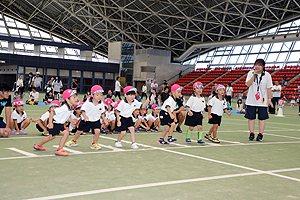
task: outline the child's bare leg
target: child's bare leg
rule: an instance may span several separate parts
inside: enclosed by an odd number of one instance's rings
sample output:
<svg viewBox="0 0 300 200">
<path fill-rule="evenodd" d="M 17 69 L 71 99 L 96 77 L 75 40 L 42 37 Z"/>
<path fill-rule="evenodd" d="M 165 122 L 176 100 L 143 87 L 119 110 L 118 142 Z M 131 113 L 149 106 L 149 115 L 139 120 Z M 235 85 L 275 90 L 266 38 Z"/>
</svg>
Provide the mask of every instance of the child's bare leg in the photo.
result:
<svg viewBox="0 0 300 200">
<path fill-rule="evenodd" d="M 119 143 L 126 134 L 126 129 L 125 131 L 121 131 L 121 132 L 118 137 L 117 140 Z"/>
<path fill-rule="evenodd" d="M 202 125 L 197 125 L 198 131 L 202 132 Z"/>
<path fill-rule="evenodd" d="M 14 120 L 12 118 L 10 121 L 10 125 L 9 126 L 11 130 L 14 130 L 15 128 L 14 124 Z"/>
<path fill-rule="evenodd" d="M 175 125 L 174 121 L 171 125 L 171 126 L 169 130 L 169 134 L 168 135 L 169 137 L 172 136 L 175 126 Z"/>
<path fill-rule="evenodd" d="M 150 119 L 148 122 L 148 126 L 151 127 L 153 123 L 153 119 Z"/>
<path fill-rule="evenodd" d="M 249 131 L 252 132 L 254 132 L 255 122 L 255 120 L 250 120 L 249 118 L 248 123 Z"/>
<path fill-rule="evenodd" d="M 138 119 L 135 123 L 134 128 L 137 128 L 141 125 L 142 119 Z"/>
<path fill-rule="evenodd" d="M 213 138 L 216 138 L 218 126 L 218 124 L 213 124 Z"/>
<path fill-rule="evenodd" d="M 65 146 L 66 140 L 67 140 L 69 135 L 69 131 L 68 130 L 64 130 L 64 131 L 60 133 L 63 134 L 62 138 L 60 140 L 59 144 L 59 148 L 57 149 L 63 149 L 64 144 Z"/>
<path fill-rule="evenodd" d="M 94 135 L 93 142 L 96 143 L 97 143 L 98 140 L 100 135 L 100 129 L 94 129 L 95 134 Z"/>
<path fill-rule="evenodd" d="M 77 130 L 74 136 L 74 139 L 72 140 L 77 141 L 83 131 L 81 131 Z"/>
<path fill-rule="evenodd" d="M 160 120 L 158 119 L 154 121 L 154 128 L 158 127 L 158 126 L 160 122 Z"/>
<path fill-rule="evenodd" d="M 161 135 L 161 138 L 165 138 L 166 135 L 170 128 L 168 125 L 164 125 L 165 128 Z"/>
<path fill-rule="evenodd" d="M 262 133 L 263 133 L 263 132 L 265 128 L 265 124 L 266 124 L 265 120 L 259 120 L 259 132 Z"/>
<path fill-rule="evenodd" d="M 41 146 L 50 141 L 56 138 L 55 137 L 55 136 L 50 135 L 46 137 L 42 139 L 43 140 L 39 142 L 38 145 Z"/>
<path fill-rule="evenodd" d="M 30 120 L 31 119 L 27 118 L 22 122 L 21 127 L 22 129 L 26 129 L 29 125 L 30 124 Z"/>
<path fill-rule="evenodd" d="M 136 142 L 135 141 L 135 132 L 134 127 L 130 127 L 127 129 L 129 129 L 132 143 Z"/>
<path fill-rule="evenodd" d="M 110 124 L 111 130 L 114 130 L 115 126 L 115 120 L 113 120 Z"/>
<path fill-rule="evenodd" d="M 211 135 L 212 131 L 213 133 L 213 127 L 215 126 L 212 126 L 209 131 L 207 135 Z"/>
<path fill-rule="evenodd" d="M 192 131 L 193 131 L 194 127 L 193 126 L 189 126 L 189 130 Z"/>
</svg>

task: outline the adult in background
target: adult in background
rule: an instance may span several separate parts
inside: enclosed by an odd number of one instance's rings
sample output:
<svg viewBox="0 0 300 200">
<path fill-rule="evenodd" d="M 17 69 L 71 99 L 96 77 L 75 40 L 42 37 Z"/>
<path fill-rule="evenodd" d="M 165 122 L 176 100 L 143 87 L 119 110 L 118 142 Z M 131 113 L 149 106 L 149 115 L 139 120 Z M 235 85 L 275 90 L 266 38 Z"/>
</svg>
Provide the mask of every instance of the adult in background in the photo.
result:
<svg viewBox="0 0 300 200">
<path fill-rule="evenodd" d="M 233 95 L 233 88 L 231 87 L 231 83 L 228 83 L 226 89 L 225 88 L 226 92 L 225 97 L 226 101 L 230 103 L 230 107 L 231 105 L 231 99 Z"/>
<path fill-rule="evenodd" d="M 16 90 L 18 90 L 20 95 L 22 96 L 24 91 L 24 82 L 21 75 L 19 75 L 19 77 L 16 83 Z"/>
<path fill-rule="evenodd" d="M 27 89 L 29 93 L 32 91 L 33 83 L 33 73 L 31 72 L 29 72 L 29 75 L 28 80 L 26 86 L 27 84 Z"/>
<path fill-rule="evenodd" d="M 278 104 L 278 101 L 281 97 L 281 85 L 279 85 L 279 81 L 275 81 L 275 85 L 273 85 L 272 90 L 272 103 L 274 107 L 272 108 L 271 109 L 270 114 L 275 114 L 276 110 L 276 104 Z"/>
<path fill-rule="evenodd" d="M 216 93 L 216 89 L 217 83 L 215 81 L 213 88 L 212 86 L 211 95 L 215 95 Z"/>
<path fill-rule="evenodd" d="M 53 82 L 53 91 L 55 96 L 60 93 L 60 90 L 63 86 L 60 76 L 56 76 L 54 81 Z"/>
<path fill-rule="evenodd" d="M 71 88 L 72 90 L 76 90 L 77 92 L 78 84 L 77 79 L 78 78 L 74 77 L 72 83 L 71 84 Z"/>
<path fill-rule="evenodd" d="M 159 97 L 161 105 L 163 105 L 164 101 L 170 96 L 169 93 L 169 87 L 165 87 L 163 91 L 162 92 Z"/>
<path fill-rule="evenodd" d="M 120 79 L 119 75 L 116 79 L 115 86 L 115 91 L 114 91 L 116 98 L 117 96 L 120 100 L 121 99 L 120 92 L 121 92 L 121 88 L 122 90 L 123 88 L 120 83 Z"/>
<path fill-rule="evenodd" d="M 285 86 L 287 85 L 286 79 L 286 75 L 284 75 L 282 80 L 282 84 L 280 85 Z"/>
<path fill-rule="evenodd" d="M 258 113 L 259 125 L 259 133 L 257 136 L 256 141 L 263 141 L 263 132 L 266 124 L 265 120 L 269 118 L 267 109 L 269 104 L 272 108 L 273 106 L 271 99 L 272 79 L 269 73 L 265 71 L 265 61 L 262 59 L 257 59 L 254 64 L 254 70 L 249 70 L 246 80 L 246 85 L 249 87 L 246 102 L 247 107 L 246 108 L 246 113 L 244 117 L 248 119 L 248 125 L 250 133 L 249 140 L 253 141 L 255 137 L 254 130 L 255 125 L 256 113 Z"/>
<path fill-rule="evenodd" d="M 157 85 L 156 80 L 155 78 L 151 84 L 151 94 L 153 89 L 154 90 L 157 92 L 158 84 Z"/>
<path fill-rule="evenodd" d="M 9 137 L 11 133 L 10 125 L 11 115 L 11 108 L 12 106 L 11 101 L 11 97 L 10 93 L 11 89 L 7 84 L 0 84 L 0 116 L 2 113 L 2 111 L 5 107 L 5 111 L 6 123 L 3 121 L 3 117 L 0 117 L 0 137 Z"/>
<path fill-rule="evenodd" d="M 36 72 L 36 75 L 33 79 L 33 85 L 36 89 L 37 91 L 41 91 L 42 89 L 42 78 L 40 76 L 40 72 Z"/>
<path fill-rule="evenodd" d="M 142 87 L 141 93 L 142 93 L 141 99 L 143 99 L 144 95 L 145 96 L 147 100 L 147 87 L 145 82 Z"/>
<path fill-rule="evenodd" d="M 163 80 L 162 89 L 163 92 L 164 90 L 164 88 L 168 86 L 168 84 L 166 80 Z"/>
<path fill-rule="evenodd" d="M 107 94 L 105 98 L 110 98 L 114 103 L 115 101 L 115 96 L 113 94 L 111 89 L 108 89 Z"/>
</svg>

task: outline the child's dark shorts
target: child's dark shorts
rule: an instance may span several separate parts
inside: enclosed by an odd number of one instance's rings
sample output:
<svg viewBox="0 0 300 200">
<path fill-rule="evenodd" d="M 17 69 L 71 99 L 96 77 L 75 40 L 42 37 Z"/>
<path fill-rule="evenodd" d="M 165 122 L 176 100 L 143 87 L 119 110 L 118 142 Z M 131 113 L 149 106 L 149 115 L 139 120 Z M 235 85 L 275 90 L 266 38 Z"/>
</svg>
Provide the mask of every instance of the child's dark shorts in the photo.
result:
<svg viewBox="0 0 300 200">
<path fill-rule="evenodd" d="M 269 118 L 268 111 L 267 112 L 267 107 L 255 106 L 251 106 L 247 105 L 246 108 L 246 113 L 244 117 L 251 120 L 255 120 L 256 118 L 256 113 L 258 113 L 258 119 L 261 120 L 265 120 Z"/>
<path fill-rule="evenodd" d="M 194 127 L 198 125 L 201 125 L 202 127 L 203 116 L 201 112 L 196 112 L 192 111 L 193 115 L 191 116 L 190 117 L 188 113 L 187 113 L 185 121 L 185 125 L 188 126 Z"/>
<path fill-rule="evenodd" d="M 120 131 L 125 131 L 130 127 L 134 127 L 135 123 L 133 122 L 132 117 L 128 117 L 128 118 L 120 116 L 120 119 L 121 125 L 119 128 L 117 125 L 117 120 L 115 120 L 115 131 L 122 132 Z"/>
<path fill-rule="evenodd" d="M 80 122 L 77 130 L 80 131 L 86 131 L 90 129 L 94 130 L 96 129 L 100 129 L 101 127 L 101 125 L 100 120 L 92 122 L 91 121 L 87 121 L 81 120 Z"/>
<path fill-rule="evenodd" d="M 162 126 L 166 125 L 171 126 L 171 125 L 174 121 L 174 119 L 171 119 L 171 118 L 168 112 L 163 111 L 162 109 L 160 112 L 160 121 L 161 125 L 164 125 Z"/>
<path fill-rule="evenodd" d="M 222 116 L 219 116 L 213 113 L 211 113 L 212 117 L 213 118 L 209 119 L 208 123 L 211 124 L 218 124 L 219 127 L 221 124 L 221 122 Z"/>
<path fill-rule="evenodd" d="M 53 136 L 61 134 L 59 133 L 62 132 L 66 130 L 64 126 L 64 124 L 59 124 L 53 123 L 53 129 L 48 129 L 50 135 L 51 134 Z"/>
</svg>

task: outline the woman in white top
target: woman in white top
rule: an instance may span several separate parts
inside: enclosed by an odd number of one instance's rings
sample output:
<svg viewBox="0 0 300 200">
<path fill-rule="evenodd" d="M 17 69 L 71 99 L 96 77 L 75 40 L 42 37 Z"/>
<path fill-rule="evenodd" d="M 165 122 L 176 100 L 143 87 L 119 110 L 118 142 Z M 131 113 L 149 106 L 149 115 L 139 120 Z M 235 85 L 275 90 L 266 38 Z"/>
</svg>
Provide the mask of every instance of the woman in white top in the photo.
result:
<svg viewBox="0 0 300 200">
<path fill-rule="evenodd" d="M 265 120 L 269 118 L 267 110 L 268 106 L 274 107 L 271 101 L 271 96 L 272 80 L 271 75 L 265 71 L 265 61 L 262 59 L 257 59 L 254 64 L 254 70 L 249 71 L 246 80 L 246 84 L 249 88 L 246 101 L 246 112 L 245 116 L 248 120 L 248 124 L 250 133 L 249 140 L 253 141 L 255 136 L 254 133 L 255 121 L 256 117 L 256 113 L 258 113 L 259 125 L 259 133 L 255 141 L 262 141 L 263 137 L 263 133 L 265 126 Z"/>
<path fill-rule="evenodd" d="M 145 83 L 144 83 L 142 87 L 142 91 L 141 92 L 142 94 L 141 99 L 143 99 L 144 95 L 147 99 L 147 87 Z"/>
<path fill-rule="evenodd" d="M 16 83 L 16 90 L 18 90 L 20 95 L 22 96 L 24 91 L 24 83 L 21 75 L 19 75 L 19 77 Z"/>
<path fill-rule="evenodd" d="M 231 100 L 233 93 L 233 88 L 231 87 L 231 83 L 228 83 L 226 89 L 225 90 L 226 92 L 225 97 L 226 101 L 230 103 L 230 107 L 231 105 Z"/>
<path fill-rule="evenodd" d="M 56 78 L 53 82 L 53 87 L 54 95 L 58 95 L 56 94 L 60 93 L 60 88 L 64 87 L 63 86 L 61 79 L 59 76 L 56 76 Z"/>
<path fill-rule="evenodd" d="M 119 75 L 116 79 L 115 85 L 115 89 L 114 93 L 115 91 L 115 95 L 117 98 L 118 96 L 120 100 L 121 99 L 120 92 L 121 92 L 121 88 L 122 90 L 123 88 L 120 83 L 120 79 Z"/>
</svg>

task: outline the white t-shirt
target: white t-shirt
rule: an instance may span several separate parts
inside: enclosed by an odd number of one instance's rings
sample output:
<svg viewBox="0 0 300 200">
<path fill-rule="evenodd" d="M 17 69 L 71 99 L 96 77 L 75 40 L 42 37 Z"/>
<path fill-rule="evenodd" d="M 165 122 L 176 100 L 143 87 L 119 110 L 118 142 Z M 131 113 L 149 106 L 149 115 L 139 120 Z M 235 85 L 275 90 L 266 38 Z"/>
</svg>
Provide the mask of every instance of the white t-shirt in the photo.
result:
<svg viewBox="0 0 300 200">
<path fill-rule="evenodd" d="M 161 108 L 161 110 L 166 111 L 164 112 L 168 112 L 166 108 L 169 107 L 170 107 L 170 111 L 173 112 L 176 108 L 177 103 L 175 99 L 174 100 L 173 96 L 169 96 L 168 99 L 165 100 Z"/>
<path fill-rule="evenodd" d="M 72 120 L 77 119 L 75 120 L 80 120 L 80 117 L 76 117 L 76 114 L 75 116 L 73 112 L 70 117 Z M 71 131 L 75 128 L 76 124 L 75 125 L 71 123 L 69 125 L 69 131 Z"/>
<path fill-rule="evenodd" d="M 53 109 L 54 114 L 53 119 L 53 123 L 58 124 L 63 124 L 67 121 L 68 121 L 69 118 L 72 113 L 72 109 L 66 102 L 64 105 L 60 107 L 55 109 L 54 111 Z"/>
<path fill-rule="evenodd" d="M 151 91 L 151 93 L 153 89 L 152 89 L 154 86 L 156 91 L 157 90 L 158 84 L 156 83 L 151 83 Z"/>
<path fill-rule="evenodd" d="M 43 122 L 49 118 L 50 114 L 50 112 L 48 111 L 44 113 L 40 118 L 41 121 Z"/>
<path fill-rule="evenodd" d="M 222 116 L 223 112 L 223 110 L 227 108 L 227 103 L 225 99 L 221 100 L 218 98 L 214 96 L 211 100 L 209 104 L 210 107 L 212 107 L 211 109 L 211 113 L 215 114 L 219 116 Z"/>
<path fill-rule="evenodd" d="M 275 86 L 277 85 L 273 85 L 272 89 L 273 90 L 278 90 L 279 88 L 280 91 L 273 92 L 273 91 L 272 92 L 272 97 L 281 97 L 281 90 L 281 85 Z"/>
<path fill-rule="evenodd" d="M 59 82 L 56 80 L 54 80 L 53 83 L 53 91 L 56 92 L 60 92 L 60 88 L 63 87 L 62 81 L 59 81 Z"/>
<path fill-rule="evenodd" d="M 34 92 L 36 93 L 30 92 L 30 99 L 36 101 L 38 101 L 39 97 L 39 92 Z"/>
<path fill-rule="evenodd" d="M 101 101 L 97 104 L 96 105 L 93 103 L 93 99 L 91 96 L 83 105 L 81 109 L 81 112 L 85 112 L 85 113 L 89 119 L 88 121 L 94 122 L 100 120 L 101 116 L 105 111 L 105 109 L 103 101 Z M 84 120 L 84 118 L 85 117 L 81 116 L 81 119 Z"/>
<path fill-rule="evenodd" d="M 136 119 L 134 115 L 132 115 L 132 119 L 134 123 L 139 119 L 143 119 L 142 118 L 139 114 Z"/>
<path fill-rule="evenodd" d="M 121 85 L 119 81 L 116 81 L 115 86 L 115 91 L 120 92 L 120 87 Z"/>
<path fill-rule="evenodd" d="M 226 87 L 226 95 L 228 96 L 232 96 L 233 88 L 231 87 Z"/>
<path fill-rule="evenodd" d="M 11 120 L 12 118 L 15 122 L 16 120 L 18 124 L 22 122 L 27 118 L 27 115 L 25 111 L 22 111 L 22 115 L 20 115 L 15 109 L 11 114 Z"/>
<path fill-rule="evenodd" d="M 140 109 L 142 107 L 142 103 L 138 101 L 135 98 L 131 104 L 129 104 L 126 98 L 120 102 L 116 109 L 119 113 L 121 117 L 123 117 L 128 118 L 132 116 L 132 112 L 136 109 Z"/>
<path fill-rule="evenodd" d="M 149 113 L 146 117 L 146 121 L 150 121 L 148 120 L 153 119 L 153 121 L 157 120 L 159 117 L 159 115 L 156 116 L 156 118 L 152 112 L 150 115 Z"/>
<path fill-rule="evenodd" d="M 261 74 L 257 74 L 257 79 L 254 80 L 252 84 L 249 88 L 246 101 L 246 105 L 255 106 L 268 107 L 268 99 L 272 97 L 268 97 L 267 89 L 270 88 L 272 88 L 272 80 L 271 75 L 267 72 L 265 72 L 265 74 L 262 79 L 261 83 L 259 85 L 259 91 L 260 94 L 258 99 L 257 100 L 255 95 L 259 92 L 257 90 L 258 86 L 258 83 L 260 79 Z M 252 70 L 250 72 L 249 70 L 246 80 L 246 84 L 248 80 L 250 80 L 253 75 L 253 70 Z"/>
<path fill-rule="evenodd" d="M 23 87 L 23 80 L 22 79 L 18 79 L 16 83 L 16 86 L 19 87 Z"/>
<path fill-rule="evenodd" d="M 109 111 L 111 112 L 106 111 L 105 114 L 105 119 L 109 119 L 110 121 L 110 122 L 116 119 L 115 114 L 113 110 Z"/>
<path fill-rule="evenodd" d="M 186 104 L 186 107 L 189 107 L 191 111 L 197 112 L 201 112 L 205 109 L 206 105 L 205 102 L 205 98 L 203 97 L 199 97 L 192 95 L 189 99 Z"/>
<path fill-rule="evenodd" d="M 142 91 L 143 93 L 147 93 L 147 86 L 145 85 L 142 86 Z"/>
</svg>

